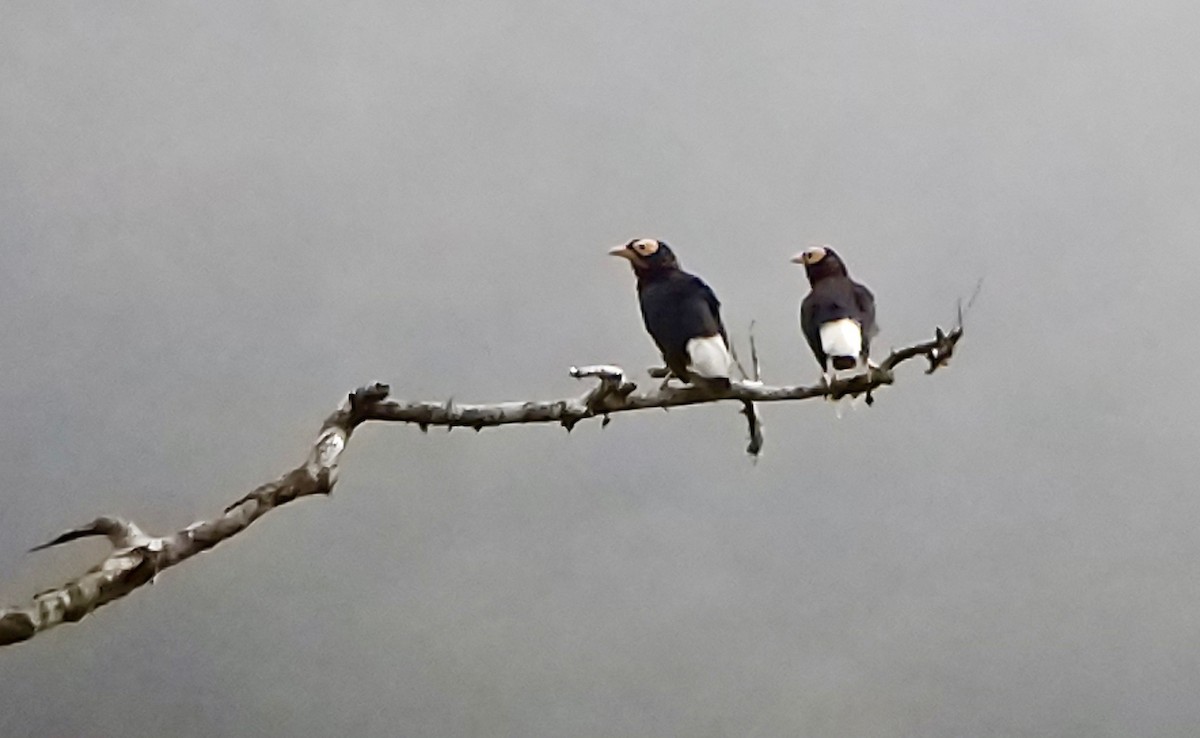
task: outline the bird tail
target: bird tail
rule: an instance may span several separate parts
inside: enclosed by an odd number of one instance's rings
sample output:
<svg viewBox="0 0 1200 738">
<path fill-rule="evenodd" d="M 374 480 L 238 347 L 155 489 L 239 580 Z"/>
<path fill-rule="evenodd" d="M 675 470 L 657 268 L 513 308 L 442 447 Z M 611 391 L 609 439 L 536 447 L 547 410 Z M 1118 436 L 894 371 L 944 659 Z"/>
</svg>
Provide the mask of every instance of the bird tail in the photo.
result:
<svg viewBox="0 0 1200 738">
<path fill-rule="evenodd" d="M 686 347 L 689 359 L 689 371 L 693 374 L 704 379 L 713 380 L 724 380 L 728 381 L 733 364 L 733 360 L 723 337 L 719 335 L 696 338 L 689 340 Z"/>
</svg>

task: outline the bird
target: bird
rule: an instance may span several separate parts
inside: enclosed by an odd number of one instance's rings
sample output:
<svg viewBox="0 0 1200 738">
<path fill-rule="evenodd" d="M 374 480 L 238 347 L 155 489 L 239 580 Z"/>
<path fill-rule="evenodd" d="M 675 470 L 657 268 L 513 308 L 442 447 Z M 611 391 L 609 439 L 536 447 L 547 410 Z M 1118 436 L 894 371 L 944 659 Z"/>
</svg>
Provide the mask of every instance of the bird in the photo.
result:
<svg viewBox="0 0 1200 738">
<path fill-rule="evenodd" d="M 851 279 L 841 258 L 829 245 L 809 248 L 793 257 L 792 262 L 804 265 L 812 289 L 800 302 L 799 317 L 801 331 L 822 369 L 822 377 L 826 385 L 842 371 L 865 369 L 869 374 L 872 368 L 869 358 L 870 341 L 878 332 L 875 316 L 875 298 L 867 287 Z"/>
<path fill-rule="evenodd" d="M 674 253 L 667 243 L 656 239 L 642 238 L 610 250 L 608 254 L 628 259 L 636 276 L 640 307 L 645 327 L 659 349 L 671 375 L 690 384 L 705 384 L 728 389 L 733 361 L 725 328 L 720 317 L 720 302 L 711 288 L 700 278 L 682 270 Z"/>
</svg>

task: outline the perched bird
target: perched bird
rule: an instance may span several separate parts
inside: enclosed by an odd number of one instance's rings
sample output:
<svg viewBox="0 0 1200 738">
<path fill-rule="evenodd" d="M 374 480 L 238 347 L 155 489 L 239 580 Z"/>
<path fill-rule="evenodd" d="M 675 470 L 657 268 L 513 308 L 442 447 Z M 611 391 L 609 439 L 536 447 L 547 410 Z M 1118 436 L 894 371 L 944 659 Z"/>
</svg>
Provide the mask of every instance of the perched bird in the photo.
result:
<svg viewBox="0 0 1200 738">
<path fill-rule="evenodd" d="M 837 371 L 870 369 L 869 358 L 870 341 L 877 333 L 874 296 L 869 289 L 851 279 L 843 262 L 836 252 L 828 246 L 818 246 L 806 250 L 792 258 L 792 262 L 804 265 L 812 289 L 801 301 L 799 314 L 801 330 L 822 369 L 823 377 L 827 385 Z"/>
<path fill-rule="evenodd" d="M 637 290 L 645 327 L 660 350 L 670 373 L 683 381 L 695 384 L 709 383 L 727 387 L 733 362 L 729 349 L 727 335 L 719 314 L 720 303 L 710 287 L 698 277 L 683 271 L 670 247 L 662 241 L 651 239 L 635 239 L 624 246 L 613 249 L 609 253 L 629 260 L 637 279 Z"/>
</svg>

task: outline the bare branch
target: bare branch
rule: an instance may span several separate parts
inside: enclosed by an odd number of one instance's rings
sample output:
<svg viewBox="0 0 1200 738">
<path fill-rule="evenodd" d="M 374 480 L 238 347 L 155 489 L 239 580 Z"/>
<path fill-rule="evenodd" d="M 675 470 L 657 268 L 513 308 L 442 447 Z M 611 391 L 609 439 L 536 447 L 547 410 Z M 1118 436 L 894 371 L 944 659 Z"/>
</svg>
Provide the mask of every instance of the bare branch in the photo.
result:
<svg viewBox="0 0 1200 738">
<path fill-rule="evenodd" d="M 361 408 L 365 420 L 404 422 L 428 426 L 465 427 L 478 429 L 509 424 L 558 423 L 570 427 L 588 418 L 650 408 L 668 408 L 728 400 L 756 402 L 776 402 L 828 396 L 834 399 L 866 392 L 894 382 L 893 370 L 901 363 L 919 356 L 927 357 L 934 369 L 945 364 L 962 334 L 959 326 L 947 334 L 939 328 L 934 339 L 894 351 L 869 373 L 836 381 L 829 387 L 822 385 L 769 386 L 755 381 L 733 381 L 728 389 L 712 385 L 669 385 L 638 393 L 617 367 L 589 367 L 585 370 L 573 369 L 572 376 L 600 376 L 603 391 L 593 390 L 582 397 L 551 400 L 449 405 L 437 402 L 388 399 Z M 613 376 L 605 376 L 600 369 L 611 372 Z"/>
<path fill-rule="evenodd" d="M 750 401 L 743 401 L 743 408 L 740 412 L 747 418 L 749 440 L 745 451 L 756 461 L 760 456 L 764 446 L 763 425 L 759 411 L 755 403 Z"/>
<path fill-rule="evenodd" d="M 362 419 L 357 408 L 386 399 L 387 386 L 377 384 L 358 390 L 326 420 L 304 464 L 275 480 L 255 489 L 214 519 L 195 523 L 171 535 L 159 538 L 146 535 L 134 524 L 112 517 L 101 517 L 89 524 L 65 533 L 34 549 L 39 550 L 89 536 L 107 536 L 115 548 L 101 563 L 76 579 L 60 587 L 37 594 L 29 604 L 0 610 L 0 646 L 22 641 L 64 622 L 75 622 L 98 608 L 129 593 L 150 581 L 160 572 L 212 547 L 242 531 L 270 510 L 304 496 L 330 493 L 336 481 L 338 461 L 354 428 Z"/>
<path fill-rule="evenodd" d="M 415 423 L 423 429 L 433 426 L 481 428 L 518 423 L 559 423 L 569 430 L 582 420 L 601 416 L 606 425 L 611 414 L 651 408 L 666 408 L 729 400 L 741 401 L 751 414 L 756 402 L 775 402 L 827 396 L 834 398 L 868 392 L 894 382 L 894 367 L 920 355 L 929 361 L 929 374 L 947 363 L 963 333 L 961 323 L 947 334 L 938 328 L 934 339 L 892 352 L 879 366 L 862 375 L 834 382 L 831 386 L 765 386 L 758 379 L 757 353 L 751 341 L 755 379 L 731 383 L 730 387 L 665 385 L 641 394 L 618 366 L 592 366 L 570 369 L 573 377 L 599 380 L 597 385 L 581 396 L 557 400 L 474 404 L 415 402 L 389 399 L 389 386 L 377 383 L 357 389 L 325 420 L 304 464 L 249 492 L 211 520 L 196 522 L 166 537 L 149 536 L 132 523 L 109 515 L 64 533 L 32 550 L 40 550 L 90 536 L 107 536 L 114 549 L 97 566 L 62 586 L 36 594 L 28 604 L 0 609 L 0 646 L 18 643 L 65 622 L 75 622 L 106 604 L 129 594 L 164 571 L 240 533 L 271 510 L 303 497 L 330 494 L 337 480 L 338 464 L 355 427 L 368 420 Z M 756 415 L 750 415 L 751 449 L 762 446 L 761 427 Z"/>
<path fill-rule="evenodd" d="M 754 331 L 755 321 L 751 321 L 749 329 L 749 341 L 751 353 L 752 373 L 751 378 L 756 381 L 761 381 L 761 366 L 754 335 Z"/>
<path fill-rule="evenodd" d="M 82 538 L 94 536 L 106 536 L 115 549 L 125 549 L 150 545 L 153 540 L 132 523 L 115 517 L 100 517 L 87 525 L 65 532 L 49 542 L 31 548 L 30 552 L 42 550 Z"/>
<path fill-rule="evenodd" d="M 764 445 L 763 425 L 761 417 L 755 404 L 751 401 L 743 400 L 743 409 L 741 413 L 747 420 L 749 441 L 745 451 L 757 461 L 760 456 Z M 748 332 L 751 355 L 751 371 L 748 371 L 741 361 L 732 342 L 729 346 L 731 356 L 744 382 L 755 384 L 761 384 L 761 370 L 753 333 L 755 322 L 751 321 Z"/>
</svg>

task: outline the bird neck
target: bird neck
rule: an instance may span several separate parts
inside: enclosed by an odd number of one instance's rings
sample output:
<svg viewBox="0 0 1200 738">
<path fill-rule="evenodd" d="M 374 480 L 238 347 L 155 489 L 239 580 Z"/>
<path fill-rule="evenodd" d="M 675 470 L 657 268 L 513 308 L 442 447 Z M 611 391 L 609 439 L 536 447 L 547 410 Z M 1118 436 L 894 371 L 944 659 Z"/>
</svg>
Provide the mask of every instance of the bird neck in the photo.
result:
<svg viewBox="0 0 1200 738">
<path fill-rule="evenodd" d="M 827 262 L 824 259 L 816 264 L 810 265 L 806 269 L 810 284 L 815 286 L 818 282 L 826 278 L 839 276 L 844 277 L 848 277 L 847 271 L 843 265 L 839 263 Z"/>
<path fill-rule="evenodd" d="M 671 266 L 636 270 L 636 274 L 639 287 L 643 285 L 665 281 L 673 278 L 682 273 L 678 268 Z"/>
</svg>

